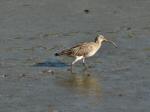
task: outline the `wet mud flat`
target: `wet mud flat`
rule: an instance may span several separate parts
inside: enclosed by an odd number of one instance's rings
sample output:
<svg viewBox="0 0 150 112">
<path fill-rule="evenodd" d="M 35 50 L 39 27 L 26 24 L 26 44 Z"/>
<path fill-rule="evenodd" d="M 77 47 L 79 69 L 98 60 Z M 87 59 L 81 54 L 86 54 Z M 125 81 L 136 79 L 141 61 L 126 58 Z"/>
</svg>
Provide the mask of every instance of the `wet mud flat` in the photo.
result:
<svg viewBox="0 0 150 112">
<path fill-rule="evenodd" d="M 71 1 L 63 0 L 59 1 L 55 0 L 46 0 L 42 1 L 38 0 L 34 1 L 16 0 L 2 0 L 0 3 L 0 112 L 149 112 L 150 100 L 150 24 L 149 26 L 150 18 L 149 12 L 150 8 L 150 1 L 146 0 L 132 0 L 121 1 L 101 0 Z M 73 59 L 65 57 L 55 57 L 54 53 L 58 51 L 69 47 L 79 42 L 94 40 L 95 35 L 101 33 L 109 39 L 113 40 L 119 46 L 116 50 L 111 44 L 105 43 L 96 55 L 86 60 L 89 68 L 88 70 L 84 70 L 84 68 L 80 62 L 73 67 L 74 75 L 67 70 L 70 64 Z"/>
</svg>

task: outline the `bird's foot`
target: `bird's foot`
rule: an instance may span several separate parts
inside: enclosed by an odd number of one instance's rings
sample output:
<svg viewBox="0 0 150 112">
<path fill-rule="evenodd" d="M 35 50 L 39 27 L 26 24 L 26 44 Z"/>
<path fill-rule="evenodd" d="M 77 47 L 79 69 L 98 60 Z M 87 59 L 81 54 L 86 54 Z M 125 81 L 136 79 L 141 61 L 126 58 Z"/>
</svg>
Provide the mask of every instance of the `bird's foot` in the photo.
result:
<svg viewBox="0 0 150 112">
<path fill-rule="evenodd" d="M 88 69 L 89 68 L 87 64 L 85 63 L 83 63 L 83 67 L 84 65 L 85 69 Z"/>
<path fill-rule="evenodd" d="M 72 71 L 72 69 L 70 68 L 68 68 L 67 71 Z"/>
<path fill-rule="evenodd" d="M 73 74 L 73 68 L 71 63 L 70 68 L 66 69 L 69 71 Z"/>
<path fill-rule="evenodd" d="M 66 69 L 72 74 L 77 74 L 74 72 L 72 72 L 74 71 L 70 68 Z"/>
</svg>

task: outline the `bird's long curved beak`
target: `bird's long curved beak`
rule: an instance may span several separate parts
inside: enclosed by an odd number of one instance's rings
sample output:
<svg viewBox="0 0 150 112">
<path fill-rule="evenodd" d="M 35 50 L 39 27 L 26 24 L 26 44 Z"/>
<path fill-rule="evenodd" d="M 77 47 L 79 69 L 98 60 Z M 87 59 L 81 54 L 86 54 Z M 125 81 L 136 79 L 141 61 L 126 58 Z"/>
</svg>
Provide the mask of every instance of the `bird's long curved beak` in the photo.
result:
<svg viewBox="0 0 150 112">
<path fill-rule="evenodd" d="M 105 40 L 110 43 L 111 43 L 117 48 L 118 47 L 114 42 L 110 40 Z"/>
</svg>

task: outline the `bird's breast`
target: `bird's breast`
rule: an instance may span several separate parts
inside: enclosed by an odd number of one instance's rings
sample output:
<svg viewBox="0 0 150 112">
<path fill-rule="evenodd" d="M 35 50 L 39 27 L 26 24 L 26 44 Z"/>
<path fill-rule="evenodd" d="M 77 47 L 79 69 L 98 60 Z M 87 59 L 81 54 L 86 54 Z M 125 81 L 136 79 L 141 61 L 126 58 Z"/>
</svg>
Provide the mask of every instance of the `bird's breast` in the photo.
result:
<svg viewBox="0 0 150 112">
<path fill-rule="evenodd" d="M 93 49 L 95 50 L 91 50 L 86 56 L 86 57 L 90 57 L 94 55 L 98 50 L 99 49 Z"/>
</svg>

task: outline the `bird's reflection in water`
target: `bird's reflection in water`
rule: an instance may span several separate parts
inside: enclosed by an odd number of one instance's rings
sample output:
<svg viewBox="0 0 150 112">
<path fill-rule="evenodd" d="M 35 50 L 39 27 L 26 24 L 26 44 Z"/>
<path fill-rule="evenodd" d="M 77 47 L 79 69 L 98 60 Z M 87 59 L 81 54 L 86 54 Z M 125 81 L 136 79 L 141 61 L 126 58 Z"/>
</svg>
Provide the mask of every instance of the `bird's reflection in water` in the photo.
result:
<svg viewBox="0 0 150 112">
<path fill-rule="evenodd" d="M 97 78 L 88 73 L 89 74 L 69 74 L 66 79 L 61 80 L 60 82 L 61 86 L 64 86 L 71 89 L 75 90 L 77 92 L 88 95 L 100 96 L 101 94 L 101 87 L 100 83 Z"/>
</svg>

